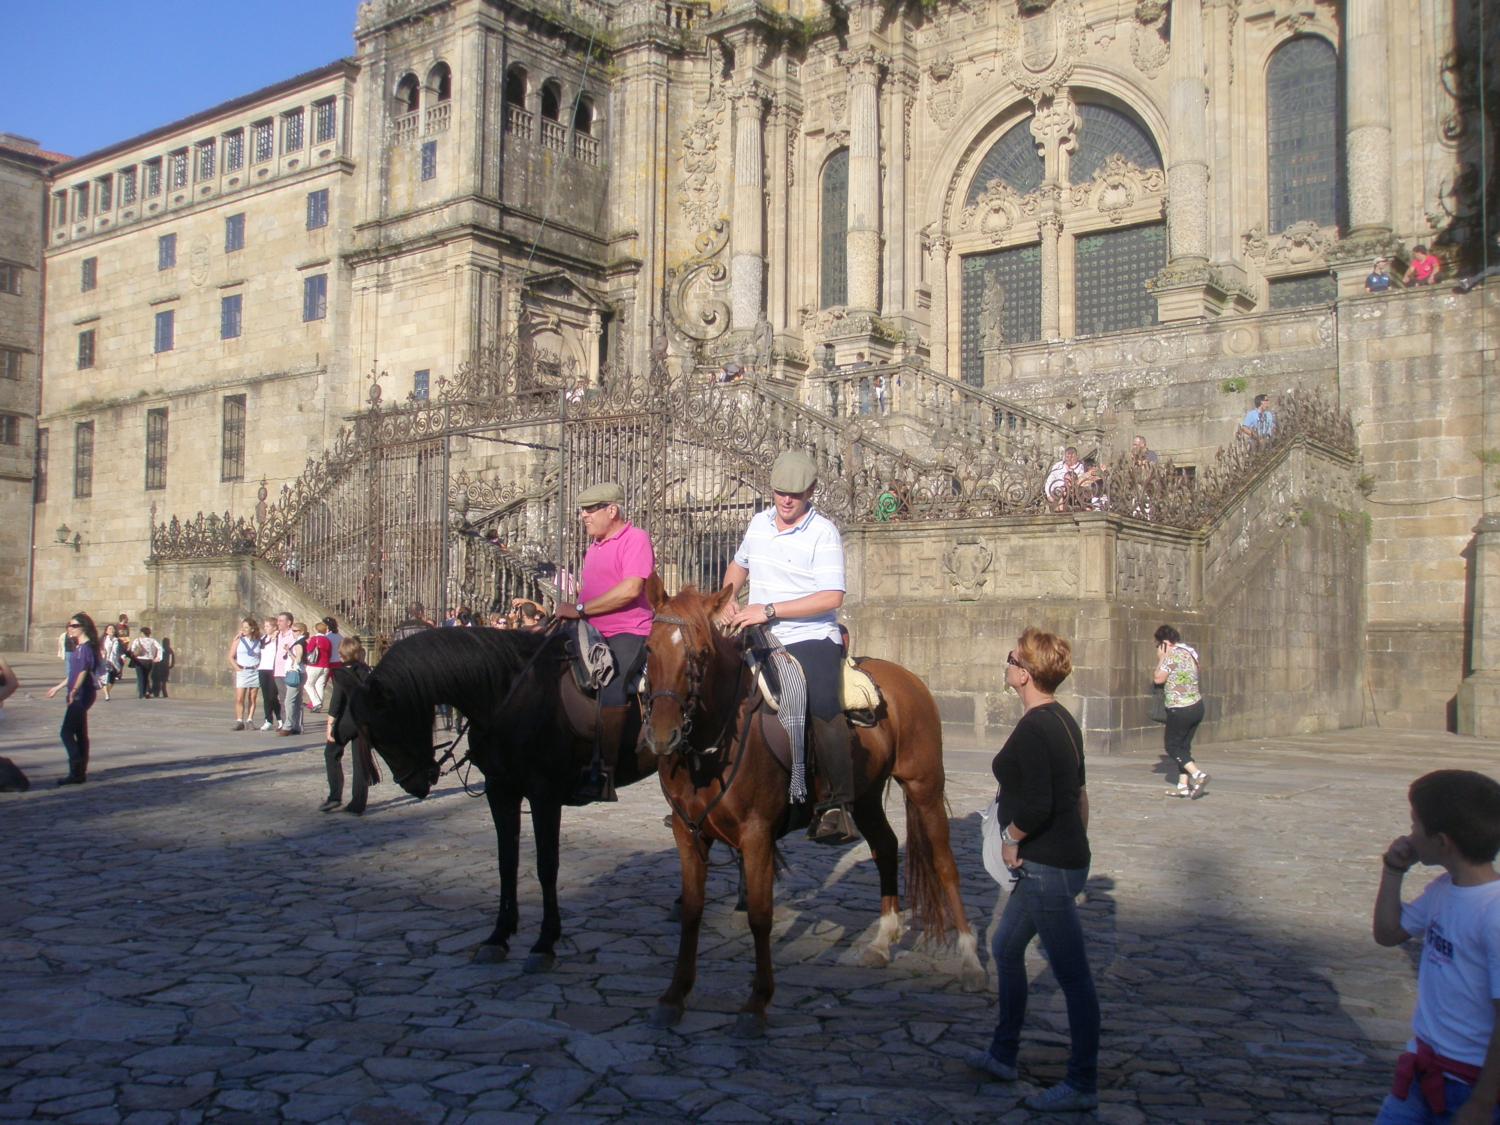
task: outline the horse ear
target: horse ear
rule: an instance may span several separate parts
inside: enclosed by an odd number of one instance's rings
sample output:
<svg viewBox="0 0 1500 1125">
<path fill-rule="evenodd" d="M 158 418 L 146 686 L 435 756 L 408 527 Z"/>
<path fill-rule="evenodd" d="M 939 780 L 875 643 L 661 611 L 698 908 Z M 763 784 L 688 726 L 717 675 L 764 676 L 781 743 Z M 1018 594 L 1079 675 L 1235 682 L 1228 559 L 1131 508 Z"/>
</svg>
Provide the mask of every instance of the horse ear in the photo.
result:
<svg viewBox="0 0 1500 1125">
<path fill-rule="evenodd" d="M 653 570 L 646 581 L 645 590 L 648 600 L 653 609 L 659 609 L 667 600 L 665 589 L 659 573 Z"/>
<path fill-rule="evenodd" d="M 716 620 L 724 608 L 735 596 L 735 590 L 732 585 L 726 584 L 715 594 L 711 597 L 708 608 L 709 616 Z"/>
</svg>

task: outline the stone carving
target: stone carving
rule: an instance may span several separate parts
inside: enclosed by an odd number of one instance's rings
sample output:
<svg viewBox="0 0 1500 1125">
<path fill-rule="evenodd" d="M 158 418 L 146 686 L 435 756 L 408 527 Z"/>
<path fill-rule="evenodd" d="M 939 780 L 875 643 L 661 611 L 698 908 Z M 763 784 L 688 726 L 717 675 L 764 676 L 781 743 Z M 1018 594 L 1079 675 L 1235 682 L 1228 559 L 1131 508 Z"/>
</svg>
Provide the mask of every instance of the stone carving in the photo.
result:
<svg viewBox="0 0 1500 1125">
<path fill-rule="evenodd" d="M 200 234 L 194 238 L 190 250 L 190 277 L 194 287 L 203 287 L 209 279 L 211 264 L 211 257 L 207 236 Z"/>
<path fill-rule="evenodd" d="M 1183 162 L 1175 164 L 1168 173 L 1168 185 L 1171 208 L 1169 215 L 1169 261 L 1184 258 L 1206 259 L 1208 252 L 1208 169 L 1206 164 Z"/>
<path fill-rule="evenodd" d="M 1031 195 L 1023 199 L 1006 181 L 996 179 L 990 181 L 984 194 L 978 198 L 973 206 L 965 209 L 959 222 L 960 229 L 975 230 L 988 236 L 993 244 L 999 244 L 1028 210 L 1034 211 L 1035 201 Z"/>
<path fill-rule="evenodd" d="M 1389 227 L 1391 220 L 1391 179 L 1390 175 L 1391 139 L 1390 129 L 1382 126 L 1365 126 L 1350 130 L 1346 136 L 1347 156 L 1347 194 L 1350 226 L 1358 228 L 1366 226 Z"/>
<path fill-rule="evenodd" d="M 1165 35 L 1167 16 L 1167 5 L 1161 0 L 1140 0 L 1135 9 L 1130 46 L 1132 60 L 1139 71 L 1148 78 L 1155 78 L 1168 60 L 1169 50 Z"/>
<path fill-rule="evenodd" d="M 727 245 L 729 237 L 729 222 L 720 218 L 713 221 L 711 228 L 699 236 L 695 243 L 695 255 L 669 271 L 666 311 L 669 326 L 681 337 L 700 343 L 717 339 L 727 331 L 730 323 L 729 308 L 722 300 L 702 293 L 702 286 L 709 286 L 709 294 L 726 279 L 727 269 L 719 257 Z"/>
<path fill-rule="evenodd" d="M 1249 288 L 1209 265 L 1201 263 L 1190 262 L 1185 264 L 1173 264 L 1163 268 L 1155 277 L 1147 279 L 1145 283 L 1147 290 L 1158 292 L 1174 289 L 1199 287 L 1212 289 L 1228 297 L 1239 297 L 1252 305 L 1257 298 Z"/>
<path fill-rule="evenodd" d="M 1264 224 L 1258 221 L 1252 228 L 1241 235 L 1243 252 L 1246 257 L 1256 261 L 1264 261 L 1270 247 L 1264 232 Z"/>
<path fill-rule="evenodd" d="M 959 542 L 943 554 L 941 561 L 943 568 L 949 575 L 949 584 L 958 589 L 960 601 L 976 600 L 980 589 L 987 581 L 986 572 L 990 569 L 993 559 L 993 553 L 976 539 Z"/>
<path fill-rule="evenodd" d="M 719 76 L 722 69 L 721 49 L 710 39 L 707 46 L 709 61 L 709 80 L 707 97 L 703 106 L 682 134 L 682 160 L 683 178 L 679 187 L 678 200 L 684 220 L 691 230 L 701 230 L 708 227 L 719 215 L 720 187 L 718 180 L 718 145 L 728 100 Z"/>
<path fill-rule="evenodd" d="M 1108 217 L 1111 223 L 1120 223 L 1128 210 L 1135 206 L 1143 197 L 1165 193 L 1166 177 L 1160 169 L 1142 169 L 1119 154 L 1110 154 L 1088 182 L 1071 187 L 1071 203 L 1077 207 L 1090 206 Z"/>
<path fill-rule="evenodd" d="M 1267 260 L 1273 262 L 1280 261 L 1290 265 L 1298 265 L 1321 259 L 1331 239 L 1320 225 L 1310 220 L 1304 220 L 1289 225 L 1272 243 L 1266 256 Z"/>
<path fill-rule="evenodd" d="M 1003 76 L 1035 102 L 1053 95 L 1067 82 L 1078 59 L 1085 52 L 1087 27 L 1080 0 L 1058 0 L 1044 9 L 1003 24 L 1000 30 L 1000 60 Z"/>
<path fill-rule="evenodd" d="M 1030 121 L 1030 130 L 1037 143 L 1050 153 L 1055 147 L 1071 152 L 1075 147 L 1077 134 L 1082 124 L 1082 118 L 1067 89 L 1062 87 L 1054 93 L 1042 95 L 1036 102 L 1036 110 Z"/>
<path fill-rule="evenodd" d="M 828 99 L 828 119 L 830 124 L 843 124 L 846 120 L 848 101 L 848 93 L 844 89 L 832 93 Z"/>
<path fill-rule="evenodd" d="M 939 128 L 945 130 L 951 125 L 962 104 L 963 84 L 961 71 L 947 52 L 943 52 L 928 68 L 929 83 L 928 98 L 929 115 Z"/>
<path fill-rule="evenodd" d="M 1142 543 L 1122 538 L 1116 546 L 1116 582 L 1118 595 L 1123 599 L 1141 599 L 1166 607 L 1182 607 L 1190 604 L 1189 562 L 1186 551 L 1182 547 Z"/>
<path fill-rule="evenodd" d="M 979 323 L 980 345 L 982 350 L 998 349 L 1004 344 L 1004 314 L 1005 292 L 997 277 L 991 273 L 987 273 L 981 300 Z"/>
</svg>

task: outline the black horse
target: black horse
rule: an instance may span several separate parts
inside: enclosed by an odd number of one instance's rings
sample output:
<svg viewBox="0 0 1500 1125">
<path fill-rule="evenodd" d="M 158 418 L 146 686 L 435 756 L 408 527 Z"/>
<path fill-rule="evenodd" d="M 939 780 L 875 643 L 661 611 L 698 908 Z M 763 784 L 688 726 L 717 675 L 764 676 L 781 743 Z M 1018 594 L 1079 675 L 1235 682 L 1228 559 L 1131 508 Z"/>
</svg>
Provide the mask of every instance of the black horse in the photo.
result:
<svg viewBox="0 0 1500 1125">
<path fill-rule="evenodd" d="M 519 920 L 517 889 L 522 798 L 529 802 L 536 842 L 537 872 L 543 895 L 543 925 L 524 967 L 527 972 L 547 971 L 555 962 L 554 945 L 562 933 L 556 893 L 562 806 L 571 803 L 594 753 L 595 704 L 574 684 L 563 635 L 480 628 L 443 628 L 422 631 L 393 644 L 349 704 L 355 721 L 389 766 L 397 783 L 411 795 L 424 799 L 440 774 L 432 729 L 435 706 L 446 703 L 468 721 L 468 755 L 485 780 L 485 791 L 497 832 L 502 895 L 495 930 L 475 952 L 476 962 L 504 961 Z M 656 757 L 647 749 L 642 756 L 633 748 L 620 754 L 613 778 L 617 787 L 656 773 Z"/>
</svg>

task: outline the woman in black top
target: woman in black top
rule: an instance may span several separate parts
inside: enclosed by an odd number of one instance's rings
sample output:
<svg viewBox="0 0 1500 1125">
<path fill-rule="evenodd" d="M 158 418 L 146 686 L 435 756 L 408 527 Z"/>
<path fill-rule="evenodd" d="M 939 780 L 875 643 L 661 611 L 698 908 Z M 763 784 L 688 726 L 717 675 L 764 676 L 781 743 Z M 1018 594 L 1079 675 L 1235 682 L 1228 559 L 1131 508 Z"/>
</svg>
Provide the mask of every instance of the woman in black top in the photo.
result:
<svg viewBox="0 0 1500 1125">
<path fill-rule="evenodd" d="M 1000 789 L 997 815 L 1003 828 L 1003 857 L 1016 881 L 991 944 L 998 977 L 999 1020 L 988 1051 L 971 1051 L 965 1061 L 1006 1081 L 1014 1080 L 1029 985 L 1023 956 L 1032 937 L 1039 936 L 1053 972 L 1065 996 L 1072 1045 L 1065 1081 L 1026 1099 L 1025 1104 L 1036 1111 L 1075 1111 L 1096 1108 L 1100 1013 L 1075 900 L 1084 889 L 1091 857 L 1087 836 L 1089 812 L 1081 732 L 1071 714 L 1054 699 L 1053 692 L 1072 670 L 1069 642 L 1049 633 L 1028 627 L 1007 657 L 1006 682 L 1020 696 L 1025 712 L 992 764 Z"/>
<path fill-rule="evenodd" d="M 327 711 L 327 728 L 325 748 L 325 764 L 329 790 L 328 796 L 320 807 L 320 811 L 330 812 L 342 807 L 344 779 L 342 761 L 345 745 L 354 744 L 351 755 L 352 785 L 351 799 L 343 811 L 360 816 L 366 809 L 368 785 L 379 780 L 370 747 L 347 713 L 350 692 L 358 685 L 362 684 L 371 672 L 363 646 L 356 637 L 342 638 L 337 657 L 343 663 L 331 670 L 329 690 L 325 700 Z"/>
</svg>

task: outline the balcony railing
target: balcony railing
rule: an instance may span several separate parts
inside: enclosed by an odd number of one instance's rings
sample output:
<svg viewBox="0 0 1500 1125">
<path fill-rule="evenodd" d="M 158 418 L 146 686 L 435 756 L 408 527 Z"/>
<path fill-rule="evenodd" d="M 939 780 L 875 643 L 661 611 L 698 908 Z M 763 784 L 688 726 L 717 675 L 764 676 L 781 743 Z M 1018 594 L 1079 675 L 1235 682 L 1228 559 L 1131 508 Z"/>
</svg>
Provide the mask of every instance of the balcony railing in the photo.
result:
<svg viewBox="0 0 1500 1125">
<path fill-rule="evenodd" d="M 540 141 L 543 146 L 561 152 L 566 152 L 567 128 L 559 122 L 544 118 L 540 122 L 541 128 Z"/>
<path fill-rule="evenodd" d="M 574 133 L 574 156 L 576 160 L 594 165 L 599 164 L 599 142 L 597 138 L 586 134 Z"/>
<path fill-rule="evenodd" d="M 506 124 L 506 131 L 525 137 L 529 139 L 533 131 L 533 114 L 525 110 L 522 106 L 513 103 L 507 105 Z"/>
<path fill-rule="evenodd" d="M 426 112 L 426 131 L 429 135 L 446 131 L 449 127 L 451 118 L 451 103 L 445 102 L 428 108 Z"/>
<path fill-rule="evenodd" d="M 409 142 L 416 138 L 418 132 L 419 116 L 416 112 L 396 118 L 393 123 L 392 130 L 393 143 L 400 144 Z"/>
</svg>

